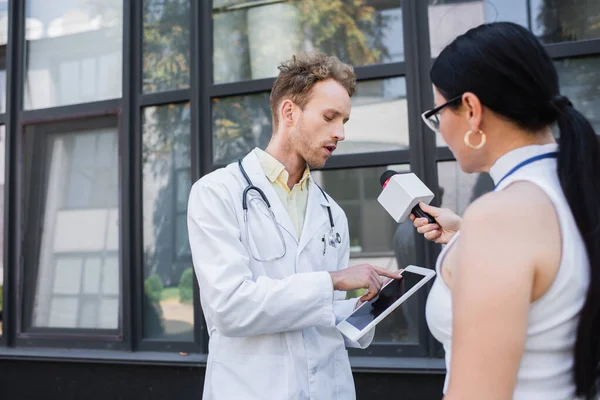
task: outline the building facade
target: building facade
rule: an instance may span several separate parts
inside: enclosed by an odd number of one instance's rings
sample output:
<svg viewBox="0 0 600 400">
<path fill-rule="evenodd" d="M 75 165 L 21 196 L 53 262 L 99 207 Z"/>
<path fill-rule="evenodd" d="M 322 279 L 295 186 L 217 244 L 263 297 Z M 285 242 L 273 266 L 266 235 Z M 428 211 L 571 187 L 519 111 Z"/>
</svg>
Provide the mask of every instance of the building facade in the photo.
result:
<svg viewBox="0 0 600 400">
<path fill-rule="evenodd" d="M 446 44 L 468 29 L 485 22 L 513 21 L 529 28 L 543 41 L 559 72 L 561 89 L 600 131 L 600 1 L 541 0 L 0 0 L 0 193 L 2 229 L 0 233 L 0 399 L 70 398 L 77 399 L 158 399 L 201 398 L 208 347 L 208 341 L 192 266 L 186 226 L 187 197 L 192 183 L 204 175 L 237 159 L 255 147 L 265 147 L 272 132 L 268 96 L 280 62 L 301 51 L 321 50 L 353 65 L 359 80 L 345 140 L 325 167 L 312 175 L 343 207 L 350 221 L 351 265 L 367 262 L 393 269 L 411 264 L 433 268 L 441 247 L 424 241 L 408 224 L 396 224 L 378 204 L 380 174 L 387 169 L 416 173 L 437 195 L 433 202 L 462 213 L 470 202 L 493 187 L 487 174 L 464 175 L 446 145 L 423 125 L 419 115 L 433 106 L 433 95 L 428 73 L 432 61 Z M 378 327 L 374 343 L 366 350 L 350 350 L 358 398 L 439 399 L 445 372 L 442 349 L 428 331 L 424 317 L 427 290 L 422 290 Z"/>
</svg>

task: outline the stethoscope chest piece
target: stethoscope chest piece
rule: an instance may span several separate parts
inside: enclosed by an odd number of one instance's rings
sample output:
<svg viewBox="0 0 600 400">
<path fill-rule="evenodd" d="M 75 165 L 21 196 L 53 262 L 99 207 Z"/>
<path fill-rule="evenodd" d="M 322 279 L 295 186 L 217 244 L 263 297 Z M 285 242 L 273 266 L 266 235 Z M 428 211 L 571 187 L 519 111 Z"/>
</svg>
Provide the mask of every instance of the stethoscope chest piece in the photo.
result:
<svg viewBox="0 0 600 400">
<path fill-rule="evenodd" d="M 341 237 L 339 233 L 337 232 L 334 233 L 333 229 L 331 229 L 328 237 L 328 241 L 329 245 L 335 248 L 337 247 L 337 245 L 341 243 Z"/>
</svg>

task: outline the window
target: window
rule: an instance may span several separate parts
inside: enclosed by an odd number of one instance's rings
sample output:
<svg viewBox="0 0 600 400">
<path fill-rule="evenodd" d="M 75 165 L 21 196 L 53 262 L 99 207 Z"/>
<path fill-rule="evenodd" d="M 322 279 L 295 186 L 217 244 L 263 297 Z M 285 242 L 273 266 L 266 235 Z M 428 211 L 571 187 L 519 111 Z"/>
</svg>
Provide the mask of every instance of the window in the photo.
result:
<svg viewBox="0 0 600 400">
<path fill-rule="evenodd" d="M 30 125 L 25 128 L 24 146 L 25 174 L 25 211 L 23 216 L 26 224 L 24 257 L 26 266 L 27 328 L 95 329 L 116 330 L 120 327 L 120 307 L 119 228 L 118 151 L 115 119 L 107 118 L 58 123 L 51 125 Z"/>
<path fill-rule="evenodd" d="M 26 0 L 26 44 L 24 109 L 36 109 L 103 100 L 122 97 L 122 51 L 123 5 L 122 0 L 107 0 L 90 2 L 86 0 Z"/>
<path fill-rule="evenodd" d="M 576 108 L 590 121 L 598 135 L 600 135 L 600 57 L 582 57 L 580 58 L 569 58 L 561 60 L 555 62 L 559 78 L 561 93 L 570 98 Z"/>
<path fill-rule="evenodd" d="M 439 162 L 437 166 L 440 192 L 440 202 L 443 207 L 448 208 L 460 215 L 462 215 L 470 203 L 484 194 L 493 190 L 494 186 L 493 180 L 488 173 L 478 173 L 468 174 L 463 172 L 456 161 L 449 161 L 447 162 Z"/>
<path fill-rule="evenodd" d="M 190 171 L 190 111 L 189 104 L 145 107 L 143 122 L 143 223 L 144 267 L 144 337 L 176 340 L 193 340 L 194 315 L 194 275 L 187 233 L 187 200 L 191 186 Z"/>
<path fill-rule="evenodd" d="M 6 149 L 5 145 L 6 141 L 5 132 L 5 126 L 0 124 L 0 227 L 4 227 L 4 219 L 5 173 L 5 155 Z M 4 230 L 0 231 L 0 336 L 2 335 L 3 327 L 2 320 L 3 322 L 3 311 L 4 265 Z"/>
<path fill-rule="evenodd" d="M 181 89 L 189 87 L 190 43 L 190 0 L 144 0 L 143 67 L 143 93 L 150 93 Z"/>
<path fill-rule="evenodd" d="M 347 154 L 408 149 L 409 143 L 405 77 L 363 81 L 358 82 L 356 92 L 352 98 L 352 108 L 351 117 L 345 126 L 345 140 L 339 144 L 335 154 Z M 272 128 L 268 93 L 257 94 L 213 99 L 213 155 L 215 164 L 223 164 L 234 161 L 256 147 L 265 148 L 271 136 Z"/>
<path fill-rule="evenodd" d="M 6 110 L 6 52 L 8 40 L 8 0 L 0 0 L 0 113 L 4 113 Z"/>
<path fill-rule="evenodd" d="M 455 38 L 470 29 L 483 23 L 502 21 L 508 21 L 517 23 L 528 28 L 541 40 L 546 43 L 552 43 L 600 38 L 600 1 L 588 0 L 574 2 L 569 0 L 546 1 L 540 0 L 429 0 L 429 29 L 432 57 L 436 57 L 443 48 Z"/>
<path fill-rule="evenodd" d="M 273 77 L 278 74 L 277 65 L 300 51 L 322 50 L 356 66 L 404 61 L 401 0 L 371 0 L 356 2 L 331 2 L 327 0 L 293 1 L 273 0 L 258 2 L 242 0 L 213 0 L 213 7 L 213 66 L 215 83 L 221 83 Z"/>
</svg>

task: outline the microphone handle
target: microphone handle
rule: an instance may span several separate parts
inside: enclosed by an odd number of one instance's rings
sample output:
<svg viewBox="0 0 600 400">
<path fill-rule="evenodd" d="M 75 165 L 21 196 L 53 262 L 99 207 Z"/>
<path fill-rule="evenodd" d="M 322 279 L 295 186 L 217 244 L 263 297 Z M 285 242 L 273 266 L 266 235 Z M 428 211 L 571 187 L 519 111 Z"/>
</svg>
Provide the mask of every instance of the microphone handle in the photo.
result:
<svg viewBox="0 0 600 400">
<path fill-rule="evenodd" d="M 436 221 L 434 217 L 427 213 L 422 210 L 418 204 L 411 211 L 413 215 L 418 218 L 424 218 L 428 219 L 429 223 L 436 223 Z"/>
</svg>

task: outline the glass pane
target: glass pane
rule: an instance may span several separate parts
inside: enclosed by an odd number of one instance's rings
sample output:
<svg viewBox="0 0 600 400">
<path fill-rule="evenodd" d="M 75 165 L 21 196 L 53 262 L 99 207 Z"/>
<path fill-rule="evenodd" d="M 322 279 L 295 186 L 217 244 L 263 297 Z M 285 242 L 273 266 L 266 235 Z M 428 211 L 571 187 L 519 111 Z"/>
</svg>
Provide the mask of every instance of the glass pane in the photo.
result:
<svg viewBox="0 0 600 400">
<path fill-rule="evenodd" d="M 361 153 L 407 149 L 409 145 L 407 101 L 406 96 L 406 83 L 404 77 L 379 80 L 363 81 L 358 83 L 356 92 L 352 99 L 351 119 L 345 125 L 346 139 L 339 144 L 336 154 Z"/>
<path fill-rule="evenodd" d="M 118 305 L 120 278 L 118 259 L 119 245 L 119 235 L 118 172 L 116 164 L 108 170 L 102 160 L 116 160 L 118 150 L 116 145 L 117 135 L 115 128 L 88 129 L 62 133 L 47 134 L 42 127 L 26 127 L 25 150 L 28 191 L 35 190 L 40 191 L 41 201 L 34 200 L 35 194 L 29 193 L 28 219 L 42 214 L 42 220 L 30 221 L 28 230 L 32 245 L 39 249 L 39 253 L 32 251 L 25 254 L 39 254 L 38 259 L 26 262 L 28 266 L 38 266 L 30 271 L 34 293 L 34 300 L 32 314 L 32 325 L 36 327 L 117 329 L 120 311 Z M 109 311 L 115 317 L 111 320 L 104 320 L 97 310 L 108 299 L 116 299 Z M 69 189 L 83 180 L 87 182 L 86 190 L 78 191 Z M 100 291 L 100 287 L 111 287 L 110 291 Z M 112 272 L 107 273 L 107 265 L 112 265 Z M 88 156 L 85 160 L 78 153 Z M 44 182 L 37 181 L 43 176 Z"/>
<path fill-rule="evenodd" d="M 379 257 L 385 255 L 388 259 L 383 266 L 391 266 L 395 263 L 393 256 L 394 245 L 392 239 L 397 226 L 396 222 L 391 218 L 377 200 L 382 189 L 379 180 L 382 173 L 388 169 L 392 169 L 401 172 L 410 172 L 409 165 L 393 165 L 389 166 L 337 170 L 315 171 L 311 173 L 316 182 L 326 190 L 346 212 L 348 219 L 351 239 L 351 251 L 352 257 L 360 257 L 366 254 L 370 257 L 374 254 Z"/>
<path fill-rule="evenodd" d="M 494 186 L 493 180 L 488 173 L 479 173 L 467 174 L 462 171 L 456 161 L 450 161 L 446 162 L 437 162 L 438 178 L 440 189 L 441 203 L 442 207 L 448 208 L 461 216 L 469 204 L 482 195 L 493 190 Z"/>
<path fill-rule="evenodd" d="M 0 227 L 4 227 L 4 195 L 5 173 L 5 126 L 0 124 Z M 4 269 L 3 260 L 4 241 L 3 234 L 4 230 L 0 228 L 0 335 L 2 335 L 3 295 L 3 289 Z"/>
<path fill-rule="evenodd" d="M 357 1 L 303 0 L 259 2 L 244 0 L 213 0 L 213 66 L 215 83 L 249 80 L 277 76 L 277 66 L 299 52 L 318 50 L 337 56 L 343 61 L 356 66 L 404 61 L 401 0 L 373 0 Z"/>
<path fill-rule="evenodd" d="M 416 262 L 414 239 L 415 236 L 411 221 L 407 221 L 397 224 L 387 213 L 377 200 L 382 189 L 379 180 L 382 173 L 389 169 L 404 173 L 410 172 L 409 165 L 392 165 L 392 166 L 323 171 L 314 171 L 312 175 L 317 183 L 333 197 L 344 210 L 348 219 L 350 235 L 350 265 L 369 263 L 394 270 Z M 415 300 L 409 301 L 392 313 L 376 330 L 375 342 L 413 342 L 418 340 L 418 302 L 415 296 Z M 356 297 L 363 294 L 363 290 L 348 292 L 348 297 Z"/>
<path fill-rule="evenodd" d="M 122 50 L 123 0 L 113 0 L 91 1 L 87 0 L 26 0 L 26 64 L 24 109 L 36 109 L 117 98 L 122 96 Z"/>
<path fill-rule="evenodd" d="M 171 340 L 193 340 L 194 313 L 193 308 L 193 273 L 185 220 L 187 205 L 187 196 L 191 187 L 190 170 L 190 122 L 189 103 L 155 107 L 149 107 L 144 110 L 143 133 L 143 197 L 144 287 L 144 336 L 150 338 L 167 338 Z M 183 231 L 181 227 L 181 216 L 183 216 Z M 187 157 L 184 161 L 177 157 Z"/>
<path fill-rule="evenodd" d="M 98 257 L 89 257 L 86 261 L 84 269 L 83 292 L 86 294 L 95 294 L 99 293 L 99 289 L 101 280 L 102 266 L 102 259 Z"/>
<path fill-rule="evenodd" d="M 352 99 L 351 119 L 345 124 L 345 140 L 340 142 L 335 154 L 348 154 L 405 149 L 409 147 L 406 90 L 405 77 L 358 82 L 356 92 Z M 269 93 L 256 94 L 213 99 L 212 111 L 213 119 L 213 159 L 216 164 L 223 164 L 235 161 L 256 147 L 265 149 L 272 135 L 271 113 L 269 103 Z"/>
<path fill-rule="evenodd" d="M 600 135 L 600 57 L 590 57 L 586 58 L 566 59 L 555 62 L 559 78 L 560 86 L 562 94 L 567 95 L 574 105 L 592 124 L 597 134 Z"/>
<path fill-rule="evenodd" d="M 0 0 L 0 113 L 4 113 L 6 109 L 6 54 L 8 39 L 8 0 Z M 1 327 L 0 329 L 0 335 L 1 333 Z"/>
<path fill-rule="evenodd" d="M 93 135 L 83 135 L 75 137 L 73 141 L 73 159 L 69 170 L 70 178 L 68 182 L 68 194 L 64 200 L 66 208 L 94 208 L 111 205 L 116 207 L 118 203 L 118 181 L 113 178 L 118 175 L 118 139 L 112 130 L 107 130 Z"/>
<path fill-rule="evenodd" d="M 269 92 L 244 96 L 235 96 L 224 98 L 216 98 L 212 100 L 213 148 L 213 163 L 222 164 L 232 162 L 242 157 L 255 147 L 265 148 L 269 141 L 272 132 L 271 113 L 269 103 Z"/>
<path fill-rule="evenodd" d="M 190 43 L 190 0 L 144 0 L 143 64 L 143 93 L 150 93 L 181 89 L 189 87 Z"/>
<path fill-rule="evenodd" d="M 436 57 L 443 48 L 455 38 L 469 29 L 484 23 L 503 21 L 515 22 L 530 29 L 539 39 L 546 43 L 551 43 L 600 38 L 600 3 L 596 0 L 585 0 L 581 1 L 563 0 L 548 1 L 540 0 L 500 0 L 494 1 L 472 0 L 429 0 L 429 27 L 431 50 L 432 57 Z"/>
</svg>

